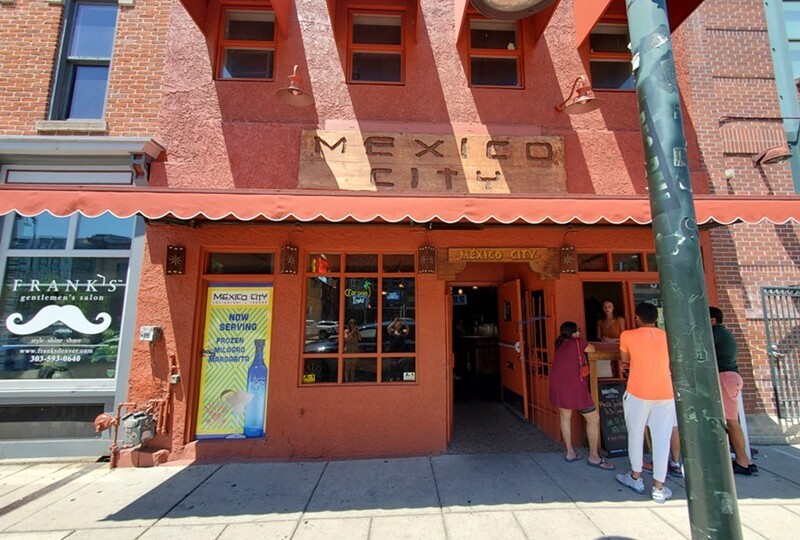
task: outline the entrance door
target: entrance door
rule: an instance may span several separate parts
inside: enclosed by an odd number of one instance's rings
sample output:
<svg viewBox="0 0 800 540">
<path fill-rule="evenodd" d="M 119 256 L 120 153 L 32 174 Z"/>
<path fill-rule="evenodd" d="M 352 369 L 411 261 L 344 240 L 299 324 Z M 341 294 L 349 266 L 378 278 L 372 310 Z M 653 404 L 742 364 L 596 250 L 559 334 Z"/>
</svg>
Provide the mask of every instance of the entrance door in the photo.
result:
<svg viewBox="0 0 800 540">
<path fill-rule="evenodd" d="M 524 353 L 525 349 L 523 336 L 521 287 L 519 280 L 514 280 L 498 287 L 498 306 L 499 322 L 498 326 L 502 398 L 505 405 L 527 420 L 529 416 L 527 382 Z"/>
</svg>

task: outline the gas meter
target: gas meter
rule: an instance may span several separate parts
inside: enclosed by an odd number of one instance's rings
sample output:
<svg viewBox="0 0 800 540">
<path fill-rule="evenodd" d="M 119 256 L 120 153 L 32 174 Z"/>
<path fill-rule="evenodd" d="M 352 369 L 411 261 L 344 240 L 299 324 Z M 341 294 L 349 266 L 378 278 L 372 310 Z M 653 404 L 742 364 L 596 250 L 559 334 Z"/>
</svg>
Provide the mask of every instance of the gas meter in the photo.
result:
<svg viewBox="0 0 800 540">
<path fill-rule="evenodd" d="M 123 446 L 136 446 L 154 437 L 156 429 L 156 421 L 152 414 L 141 411 L 137 411 L 126 415 L 122 418 L 123 434 Z"/>
</svg>

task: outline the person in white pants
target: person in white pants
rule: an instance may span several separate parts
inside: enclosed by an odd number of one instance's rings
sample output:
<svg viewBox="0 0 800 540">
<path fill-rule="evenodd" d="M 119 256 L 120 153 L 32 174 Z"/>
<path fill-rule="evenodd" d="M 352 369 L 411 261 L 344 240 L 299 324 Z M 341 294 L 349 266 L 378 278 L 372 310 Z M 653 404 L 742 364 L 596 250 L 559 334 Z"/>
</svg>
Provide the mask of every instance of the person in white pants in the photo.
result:
<svg viewBox="0 0 800 540">
<path fill-rule="evenodd" d="M 672 491 L 662 484 L 666 478 L 670 448 L 670 441 L 673 427 L 676 423 L 676 413 L 667 345 L 666 333 L 657 327 L 658 307 L 648 303 L 641 303 L 636 306 L 636 329 L 623 332 L 620 336 L 620 358 L 623 365 L 629 364 L 629 373 L 627 387 L 623 400 L 623 406 L 628 434 L 628 450 L 631 467 L 631 473 L 615 475 L 618 482 L 641 494 L 646 491 L 641 477 L 643 462 L 643 451 L 645 427 L 650 427 L 653 449 L 653 485 L 651 494 L 653 501 L 661 503 L 672 497 Z"/>
</svg>

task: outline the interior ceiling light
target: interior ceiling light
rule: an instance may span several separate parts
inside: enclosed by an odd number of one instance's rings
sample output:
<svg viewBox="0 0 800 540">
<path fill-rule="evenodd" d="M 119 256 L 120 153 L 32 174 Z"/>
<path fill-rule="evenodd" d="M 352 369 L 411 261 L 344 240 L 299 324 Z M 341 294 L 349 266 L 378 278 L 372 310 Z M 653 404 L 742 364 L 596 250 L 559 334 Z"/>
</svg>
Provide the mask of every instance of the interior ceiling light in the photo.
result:
<svg viewBox="0 0 800 540">
<path fill-rule="evenodd" d="M 481 13 L 486 16 L 494 19 L 511 20 L 517 20 L 531 16 L 543 10 L 558 0 L 471 0 L 472 5 Z"/>
<path fill-rule="evenodd" d="M 757 154 L 753 161 L 755 166 L 764 165 L 768 165 L 780 163 L 790 159 L 792 154 L 789 148 L 785 143 L 777 146 L 770 147 Z"/>
<path fill-rule="evenodd" d="M 591 85 L 588 84 L 582 76 L 578 76 L 573 83 L 571 91 L 568 97 L 562 102 L 555 107 L 557 111 L 572 114 L 580 114 L 590 112 L 595 110 L 600 106 L 601 100 L 594 95 Z"/>
<path fill-rule="evenodd" d="M 279 100 L 285 103 L 293 106 L 302 107 L 308 106 L 314 103 L 313 97 L 302 88 L 303 84 L 302 78 L 297 74 L 298 66 L 294 65 L 293 74 L 288 77 L 289 81 L 289 86 L 276 91 L 276 95 Z"/>
</svg>

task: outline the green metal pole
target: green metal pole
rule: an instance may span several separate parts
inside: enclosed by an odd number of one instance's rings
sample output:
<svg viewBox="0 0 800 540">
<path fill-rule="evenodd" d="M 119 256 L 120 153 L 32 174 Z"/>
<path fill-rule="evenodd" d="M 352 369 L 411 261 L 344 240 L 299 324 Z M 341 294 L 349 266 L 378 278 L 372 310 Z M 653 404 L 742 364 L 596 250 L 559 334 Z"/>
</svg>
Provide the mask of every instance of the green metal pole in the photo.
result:
<svg viewBox="0 0 800 540">
<path fill-rule="evenodd" d="M 693 539 L 741 540 L 742 535 L 718 377 L 690 179 L 686 153 L 686 145 L 665 0 L 626 0 L 641 128 L 645 155 L 648 185 L 669 352 L 677 406 L 688 497 L 689 515 Z"/>
</svg>

